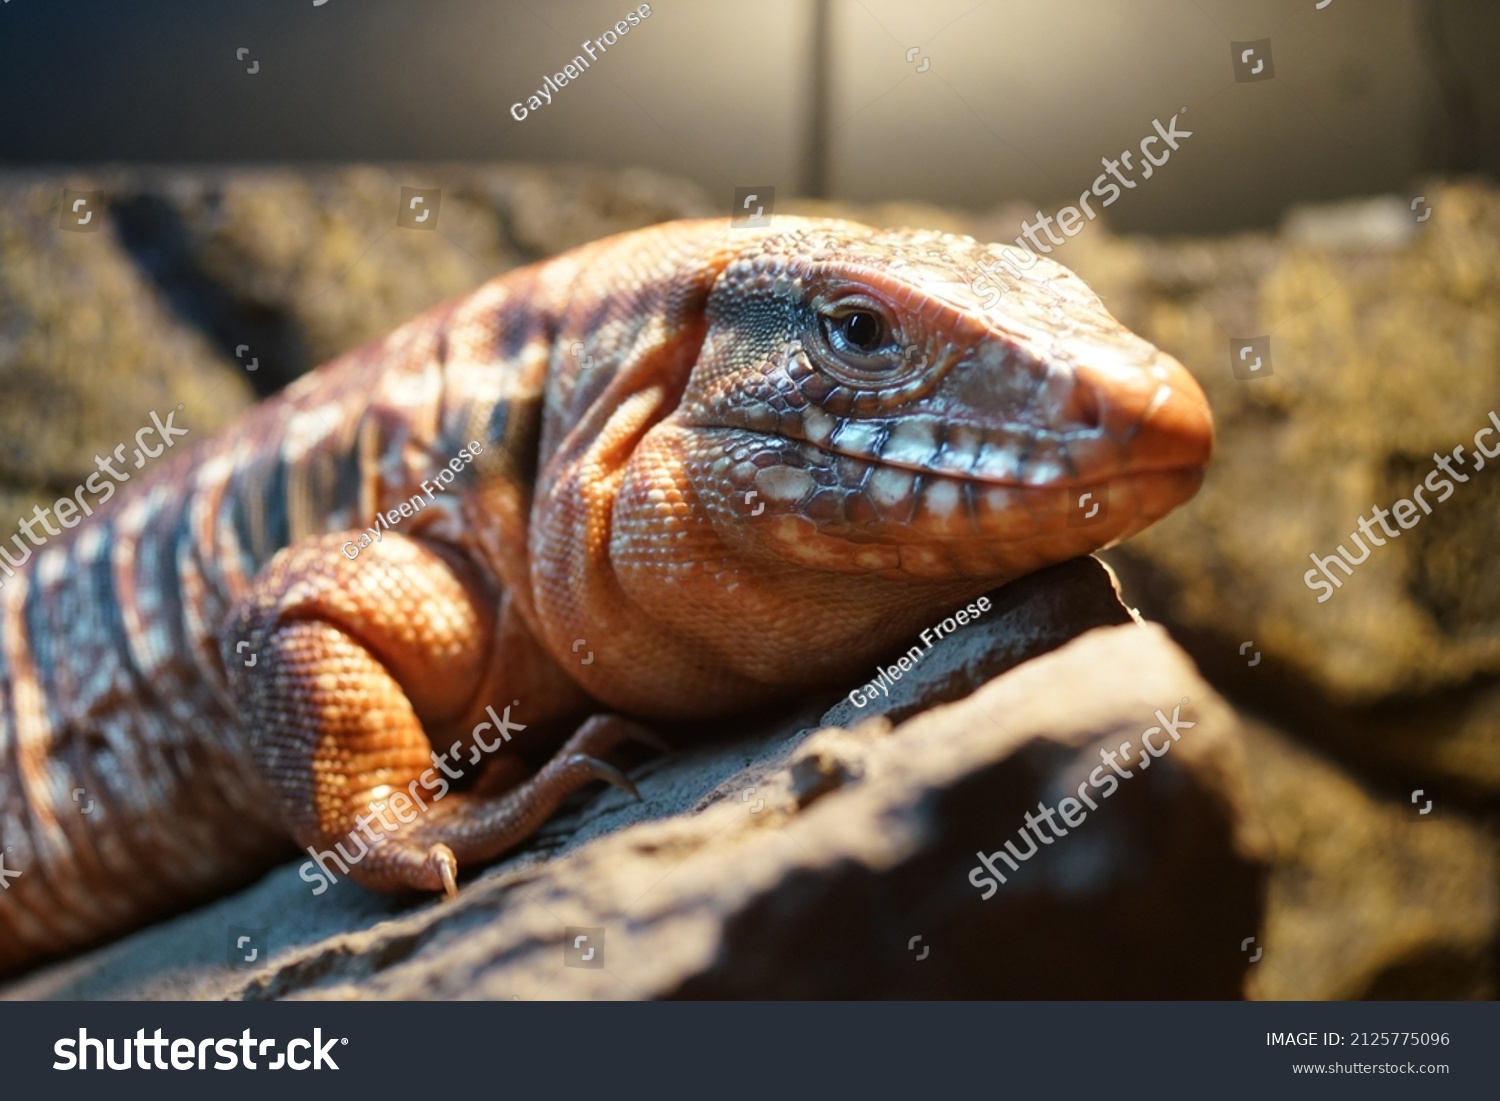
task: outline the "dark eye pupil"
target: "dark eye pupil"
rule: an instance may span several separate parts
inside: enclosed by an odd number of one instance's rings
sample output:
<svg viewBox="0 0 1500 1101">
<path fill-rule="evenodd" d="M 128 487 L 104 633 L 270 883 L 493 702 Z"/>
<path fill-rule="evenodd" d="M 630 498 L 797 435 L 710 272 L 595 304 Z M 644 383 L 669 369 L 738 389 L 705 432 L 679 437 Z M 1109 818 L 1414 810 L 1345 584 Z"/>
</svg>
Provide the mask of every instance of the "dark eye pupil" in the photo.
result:
<svg viewBox="0 0 1500 1101">
<path fill-rule="evenodd" d="M 872 351 L 880 345 L 881 327 L 879 320 L 870 312 L 854 312 L 847 316 L 843 323 L 843 334 L 848 342 L 853 346 L 867 352 Z"/>
</svg>

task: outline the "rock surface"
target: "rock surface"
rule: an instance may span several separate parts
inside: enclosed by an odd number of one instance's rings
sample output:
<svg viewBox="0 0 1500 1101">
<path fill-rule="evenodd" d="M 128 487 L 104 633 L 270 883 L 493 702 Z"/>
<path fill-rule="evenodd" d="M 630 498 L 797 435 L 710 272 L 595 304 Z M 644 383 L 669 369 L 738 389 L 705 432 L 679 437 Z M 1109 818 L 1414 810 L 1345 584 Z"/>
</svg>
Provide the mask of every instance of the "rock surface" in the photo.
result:
<svg viewBox="0 0 1500 1101">
<path fill-rule="evenodd" d="M 1271 832 L 1272 864 L 1265 923 L 1254 947 L 1264 949 L 1247 982 L 1248 995 L 1261 999 L 1438 998 L 1494 998 L 1497 984 L 1494 938 L 1500 920 L 1500 851 L 1490 830 L 1436 806 L 1424 817 L 1410 801 L 1387 801 L 1373 796 L 1328 761 L 1265 724 L 1249 720 L 1244 725 L 1247 777 Z"/>
<path fill-rule="evenodd" d="M 167 303 L 156 293 L 108 225 L 86 233 L 59 230 L 61 189 L 54 180 L 0 176 L 0 386 L 7 398 L 0 406 L 0 524 L 71 493 L 96 471 L 94 455 L 105 454 L 152 422 L 149 414 L 184 407 L 173 426 L 189 428 L 188 441 L 206 437 L 251 404 L 254 393 L 196 329 L 177 324 Z M 71 179 L 68 185 L 85 191 L 92 181 Z M 8 542 L 16 527 L 0 530 L 0 540 Z"/>
</svg>

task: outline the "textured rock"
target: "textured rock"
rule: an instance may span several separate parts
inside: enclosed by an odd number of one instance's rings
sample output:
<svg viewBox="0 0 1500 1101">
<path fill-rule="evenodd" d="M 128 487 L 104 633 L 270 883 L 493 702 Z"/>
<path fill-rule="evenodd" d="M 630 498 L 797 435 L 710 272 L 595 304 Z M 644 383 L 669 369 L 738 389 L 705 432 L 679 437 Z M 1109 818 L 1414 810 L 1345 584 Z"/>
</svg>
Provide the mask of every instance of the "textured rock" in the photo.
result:
<svg viewBox="0 0 1500 1101">
<path fill-rule="evenodd" d="M 94 459 L 151 424 L 150 414 L 184 406 L 174 425 L 190 429 L 189 441 L 206 437 L 251 403 L 252 393 L 239 372 L 193 330 L 179 326 L 107 225 L 87 233 L 60 229 L 62 190 L 55 182 L 20 176 L 0 177 L 0 386 L 7 398 L 0 406 L 0 523 L 71 493 L 96 471 Z M 103 185 L 83 177 L 68 180 L 70 187 L 85 192 Z M 107 220 L 101 209 L 88 224 Z M 14 527 L 0 531 L 7 543 Z"/>
<path fill-rule="evenodd" d="M 52 449 L 67 454 L 98 446 L 91 414 L 120 408 L 106 396 L 105 380 L 146 397 L 199 376 L 236 378 L 214 424 L 246 404 L 245 380 L 267 394 L 320 362 L 390 330 L 430 305 L 460 294 L 501 272 L 588 241 L 659 221 L 712 214 L 712 204 L 697 186 L 644 170 L 445 165 L 310 169 L 200 170 L 112 169 L 66 180 L 68 188 L 99 192 L 93 232 L 62 231 L 60 181 L 24 173 L 0 174 L 0 367 L 16 379 L 12 387 L 73 418 Z M 30 445 L 31 431 L 17 430 L 4 461 L 7 482 L 46 481 L 46 453 Z M 440 189 L 433 231 L 395 224 L 403 186 Z"/>
<path fill-rule="evenodd" d="M 261 383 L 275 387 L 338 353 L 382 334 L 434 303 L 461 293 L 520 261 L 502 239 L 495 212 L 484 199 L 458 187 L 438 169 L 398 170 L 360 167 L 307 173 L 283 170 L 256 170 L 233 174 L 193 173 L 160 177 L 146 172 L 125 182 L 114 194 L 113 218 L 123 239 L 137 252 L 144 270 L 162 287 L 186 320 L 209 329 L 224 346 L 246 344 L 260 361 Z M 444 184 L 431 231 L 397 226 L 402 185 L 427 187 Z"/>
<path fill-rule="evenodd" d="M 1131 624 L 1097 629 L 1011 670 L 959 702 L 935 707 L 895 727 L 883 716 L 849 729 L 783 725 L 740 742 L 679 753 L 648 768 L 639 780 L 645 803 L 632 805 L 612 791 L 592 798 L 576 821 L 555 824 L 548 836 L 572 835 L 549 859 L 525 853 L 480 876 L 454 903 L 423 902 L 379 925 L 380 907 L 347 883 L 318 899 L 287 865 L 246 893 L 97 953 L 94 965 L 64 964 L 21 981 L 5 995 L 279 998 L 1014 997 L 1238 997 L 1247 961 L 1238 944 L 1258 927 L 1266 833 L 1248 802 L 1236 720 L 1159 628 Z M 1175 706 L 1186 695 L 1183 718 L 1196 721 L 1148 773 L 1138 771 L 1068 836 L 1057 836 L 987 901 L 968 878 L 977 856 L 1016 836 L 1025 812 L 1075 790 L 1101 758 L 1154 723 L 1153 708 Z M 228 925 L 271 925 L 271 966 L 249 979 L 223 966 Z M 564 965 L 570 926 L 602 943 L 602 969 Z M 955 638 L 939 645 L 979 653 L 983 640 Z M 319 940 L 330 922 L 355 930 Z M 1087 695 L 1059 690 L 1087 681 Z"/>
<path fill-rule="evenodd" d="M 1370 240 L 1361 249 L 1309 247 L 1317 212 L 1298 213 L 1290 242 L 1268 236 L 1191 242 L 1116 241 L 1079 257 L 1076 266 L 1125 321 L 1184 361 L 1208 392 L 1219 434 L 1219 452 L 1194 506 L 1169 517 L 1115 555 L 1128 589 L 1154 618 L 1166 619 L 1211 677 L 1287 726 L 1371 760 L 1398 782 L 1432 780 L 1472 794 L 1500 792 L 1500 579 L 1490 567 L 1500 533 L 1500 464 L 1475 473 L 1416 526 L 1372 553 L 1324 604 L 1302 581 L 1312 554 L 1331 555 L 1372 509 L 1406 497 L 1433 467 L 1433 455 L 1466 446 L 1500 406 L 1500 192 L 1483 185 L 1424 187 L 1432 216 L 1408 240 Z M 1237 381 L 1229 369 L 1229 338 L 1271 333 L 1273 376 Z M 1347 204 L 1330 214 L 1338 240 L 1351 221 Z M 1249 639 L 1264 661 L 1250 668 L 1238 649 Z M 1382 200 L 1368 221 L 1379 226 L 1390 205 Z"/>
<path fill-rule="evenodd" d="M 1379 798 L 1324 760 L 1264 724 L 1249 722 L 1245 725 L 1247 775 L 1272 837 L 1273 861 L 1265 926 L 1257 942 L 1264 954 L 1251 970 L 1248 992 L 1265 999 L 1395 998 L 1399 999 L 1496 998 L 1494 939 L 1500 920 L 1500 849 L 1493 834 L 1455 814 L 1438 798 L 1425 817 L 1408 797 Z"/>
</svg>

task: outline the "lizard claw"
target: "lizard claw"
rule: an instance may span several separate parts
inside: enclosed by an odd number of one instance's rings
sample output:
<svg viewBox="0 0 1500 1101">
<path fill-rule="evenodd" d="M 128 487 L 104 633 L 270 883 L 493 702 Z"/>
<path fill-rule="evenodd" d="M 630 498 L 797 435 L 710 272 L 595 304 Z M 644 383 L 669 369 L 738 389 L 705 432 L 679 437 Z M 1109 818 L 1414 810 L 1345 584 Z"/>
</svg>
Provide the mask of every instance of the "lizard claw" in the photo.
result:
<svg viewBox="0 0 1500 1101">
<path fill-rule="evenodd" d="M 451 899 L 457 896 L 458 890 L 456 879 L 457 867 L 456 857 L 447 844 L 437 843 L 428 851 L 426 863 L 431 870 L 435 871 L 441 880 L 446 898 Z"/>
<path fill-rule="evenodd" d="M 613 714 L 591 717 L 535 775 L 501 791 L 456 794 L 429 809 L 429 817 L 409 830 L 388 835 L 385 840 L 392 846 L 397 868 L 366 875 L 359 881 L 385 889 L 442 890 L 449 900 L 458 896 L 458 865 L 488 860 L 525 839 L 570 794 L 597 780 L 608 783 L 636 801 L 643 801 L 638 787 L 623 771 L 601 757 L 626 739 L 665 749 L 665 745 L 652 730 Z M 367 874 L 370 863 L 359 870 Z"/>
<path fill-rule="evenodd" d="M 570 755 L 566 763 L 569 768 L 585 773 L 594 779 L 605 781 L 639 801 L 641 796 L 636 786 L 624 773 L 614 766 L 598 758 L 580 753 Z"/>
</svg>

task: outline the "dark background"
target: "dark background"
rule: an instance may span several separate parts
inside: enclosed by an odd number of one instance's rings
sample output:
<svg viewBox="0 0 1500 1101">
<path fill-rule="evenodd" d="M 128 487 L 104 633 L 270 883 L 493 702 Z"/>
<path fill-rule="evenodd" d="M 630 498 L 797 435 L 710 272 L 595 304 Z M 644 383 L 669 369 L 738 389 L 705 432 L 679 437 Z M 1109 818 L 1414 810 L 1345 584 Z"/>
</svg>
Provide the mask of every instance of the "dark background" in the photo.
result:
<svg viewBox="0 0 1500 1101">
<path fill-rule="evenodd" d="M 1491 0 L 1333 0 L 1320 11 L 1313 0 L 980 0 L 776 0 L 760 3 L 660 1 L 649 18 L 539 112 L 519 123 L 507 111 L 629 10 L 629 0 L 546 3 L 535 0 L 280 0 L 234 3 L 183 0 L 8 0 L 0 10 L 0 165 L 94 165 L 104 162 L 327 162 L 411 160 L 538 161 L 647 166 L 700 181 L 728 207 L 735 186 L 771 184 L 788 193 L 856 200 L 911 199 L 982 209 L 1017 198 L 1056 208 L 1089 186 L 1102 158 L 1135 146 L 1152 125 L 1185 107 L 1192 150 L 1108 210 L 1116 229 L 1156 233 L 1203 233 L 1273 225 L 1291 203 L 1406 190 L 1427 174 L 1496 173 L 1500 163 L 1499 5 Z M 1230 71 L 1231 42 L 1271 39 L 1275 79 L 1239 85 Z"/>
</svg>

